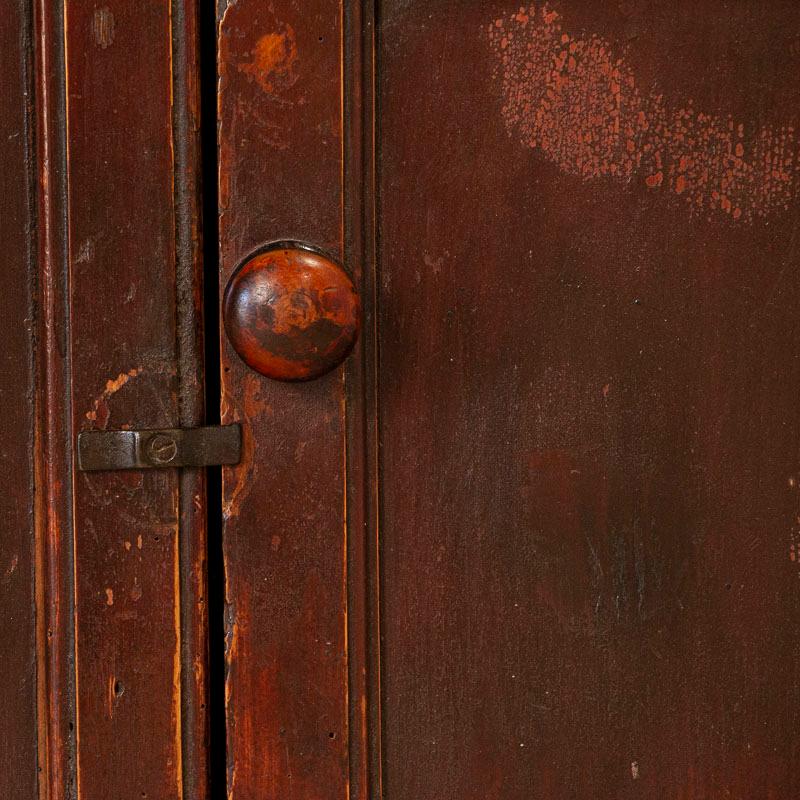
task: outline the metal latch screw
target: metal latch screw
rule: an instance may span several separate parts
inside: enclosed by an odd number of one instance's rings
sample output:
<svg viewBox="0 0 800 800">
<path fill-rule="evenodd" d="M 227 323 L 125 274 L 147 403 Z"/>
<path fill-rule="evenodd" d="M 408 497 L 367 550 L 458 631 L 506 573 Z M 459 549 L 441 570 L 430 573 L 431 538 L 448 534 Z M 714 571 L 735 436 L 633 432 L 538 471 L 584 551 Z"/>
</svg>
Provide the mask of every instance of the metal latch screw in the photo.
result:
<svg viewBox="0 0 800 800">
<path fill-rule="evenodd" d="M 241 430 L 238 424 L 222 426 L 212 426 L 184 429 L 93 431 L 82 431 L 78 437 L 78 461 L 80 471 L 92 471 L 178 467 L 195 467 L 238 464 L 241 457 Z"/>
</svg>

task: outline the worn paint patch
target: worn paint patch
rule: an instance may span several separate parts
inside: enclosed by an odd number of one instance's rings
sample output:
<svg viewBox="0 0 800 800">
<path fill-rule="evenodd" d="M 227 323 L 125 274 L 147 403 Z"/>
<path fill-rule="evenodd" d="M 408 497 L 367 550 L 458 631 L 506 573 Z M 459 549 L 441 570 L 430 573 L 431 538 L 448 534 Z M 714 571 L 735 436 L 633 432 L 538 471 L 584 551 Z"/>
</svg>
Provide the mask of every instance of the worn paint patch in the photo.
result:
<svg viewBox="0 0 800 800">
<path fill-rule="evenodd" d="M 800 566 L 800 516 L 795 512 L 792 516 L 792 523 L 789 534 L 788 553 L 790 562 Z M 800 484 L 795 476 L 790 476 L 787 481 L 788 489 L 795 496 L 800 488 Z M 798 571 L 798 577 L 800 577 L 800 571 Z"/>
<path fill-rule="evenodd" d="M 749 222 L 790 206 L 800 188 L 795 127 L 752 123 L 697 109 L 690 98 L 671 103 L 652 89 L 640 87 L 631 68 L 606 40 L 595 34 L 573 34 L 563 29 L 561 16 L 545 4 L 537 9 L 533 4 L 490 24 L 489 39 L 497 58 L 495 74 L 502 88 L 504 122 L 508 132 L 526 146 L 539 150 L 563 171 L 588 180 L 608 177 L 624 181 L 640 180 L 649 189 L 670 193 L 690 206 L 695 212 L 725 214 L 731 219 Z"/>
<path fill-rule="evenodd" d="M 275 96 L 296 83 L 297 77 L 295 68 L 298 54 L 295 33 L 290 25 L 285 25 L 283 30 L 265 34 L 258 39 L 251 53 L 251 60 L 238 66 L 241 71 L 255 80 L 264 91 Z"/>
<path fill-rule="evenodd" d="M 91 236 L 82 243 L 75 258 L 75 265 L 80 264 L 89 263 L 94 259 L 95 251 L 95 244 L 94 240 Z"/>
<path fill-rule="evenodd" d="M 92 33 L 95 43 L 103 49 L 105 49 L 113 43 L 115 35 L 115 19 L 113 14 L 107 6 L 103 6 L 94 11 L 92 22 Z"/>
<path fill-rule="evenodd" d="M 9 566 L 5 570 L 4 576 L 6 579 L 10 578 L 17 568 L 19 559 L 18 560 L 18 555 L 14 554 L 11 559 Z"/>
<path fill-rule="evenodd" d="M 143 368 L 137 367 L 120 374 L 116 377 L 108 380 L 102 393 L 94 400 L 92 409 L 85 414 L 87 420 L 96 423 L 97 427 L 104 428 L 107 424 L 110 413 L 107 402 L 109 399 L 132 379 L 137 377 L 142 374 Z"/>
<path fill-rule="evenodd" d="M 234 467 L 225 467 L 226 485 L 231 487 L 223 501 L 223 514 L 225 521 L 238 516 L 240 506 L 249 494 L 255 482 L 259 464 L 255 457 L 251 426 L 247 426 L 243 429 L 242 444 L 242 456 L 239 464 Z M 254 421 L 266 415 L 271 417 L 273 413 L 272 407 L 261 397 L 262 382 L 257 375 L 248 374 L 244 379 L 244 386 L 242 408 L 226 406 L 224 418 L 230 418 L 236 421 L 247 420 Z"/>
</svg>

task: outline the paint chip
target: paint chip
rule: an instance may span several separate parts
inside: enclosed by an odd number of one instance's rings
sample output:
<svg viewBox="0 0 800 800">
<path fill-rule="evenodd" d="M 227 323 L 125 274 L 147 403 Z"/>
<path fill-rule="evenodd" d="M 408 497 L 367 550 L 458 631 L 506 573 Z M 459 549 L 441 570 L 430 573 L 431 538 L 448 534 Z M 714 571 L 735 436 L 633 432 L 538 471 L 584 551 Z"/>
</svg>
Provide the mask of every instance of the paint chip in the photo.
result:
<svg viewBox="0 0 800 800">
<path fill-rule="evenodd" d="M 104 6 L 94 11 L 92 23 L 92 32 L 95 43 L 103 49 L 107 48 L 113 43 L 115 36 L 115 18 L 108 6 Z"/>
<path fill-rule="evenodd" d="M 496 57 L 495 75 L 501 86 L 503 119 L 508 133 L 526 146 L 540 151 L 563 171 L 588 180 L 612 177 L 623 182 L 642 180 L 647 188 L 667 191 L 689 205 L 693 213 L 710 212 L 749 222 L 788 208 L 800 193 L 800 144 L 793 125 L 776 126 L 753 120 L 746 123 L 732 117 L 698 110 L 691 99 L 669 102 L 653 88 L 641 87 L 630 65 L 615 53 L 612 44 L 597 34 L 565 32 L 560 15 L 545 4 L 537 15 L 534 5 L 525 9 L 522 22 L 519 13 L 495 20 L 487 32 Z"/>
<path fill-rule="evenodd" d="M 85 415 L 88 420 L 97 424 L 97 427 L 104 429 L 108 422 L 110 412 L 107 401 L 132 379 L 137 377 L 143 373 L 143 369 L 140 366 L 119 374 L 116 378 L 107 380 L 104 390 L 94 401 L 92 410 L 88 411 Z"/>
<path fill-rule="evenodd" d="M 258 39 L 252 52 L 250 61 L 239 66 L 239 70 L 254 80 L 267 94 L 276 95 L 293 86 L 297 79 L 295 67 L 298 53 L 294 29 L 289 25 L 285 25 L 282 30 L 265 34 Z"/>
</svg>

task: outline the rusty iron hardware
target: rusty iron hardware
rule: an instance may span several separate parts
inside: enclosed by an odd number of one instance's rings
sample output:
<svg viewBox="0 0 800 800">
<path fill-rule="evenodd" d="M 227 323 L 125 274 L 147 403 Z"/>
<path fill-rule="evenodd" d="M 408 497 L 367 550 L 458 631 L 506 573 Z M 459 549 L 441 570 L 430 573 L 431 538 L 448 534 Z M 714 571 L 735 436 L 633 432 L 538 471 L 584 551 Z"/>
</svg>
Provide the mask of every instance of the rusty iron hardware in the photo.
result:
<svg viewBox="0 0 800 800">
<path fill-rule="evenodd" d="M 88 431 L 81 432 L 78 437 L 78 466 L 81 471 L 91 471 L 185 467 L 196 467 L 237 464 L 241 457 L 241 427 L 237 424 L 222 426 L 210 426 L 187 429 Z"/>
</svg>

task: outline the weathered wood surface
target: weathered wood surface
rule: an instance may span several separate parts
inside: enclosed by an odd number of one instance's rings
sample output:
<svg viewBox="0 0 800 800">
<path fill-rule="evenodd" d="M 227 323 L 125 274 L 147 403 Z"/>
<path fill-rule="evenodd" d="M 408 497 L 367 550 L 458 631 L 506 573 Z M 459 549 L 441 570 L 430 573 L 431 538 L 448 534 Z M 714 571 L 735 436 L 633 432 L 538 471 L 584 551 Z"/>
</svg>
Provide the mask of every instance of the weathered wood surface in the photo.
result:
<svg viewBox="0 0 800 800">
<path fill-rule="evenodd" d="M 39 691 L 39 793 L 55 800 L 65 800 L 76 795 L 75 655 L 73 486 L 73 437 L 69 406 L 69 283 L 66 146 L 63 6 L 38 1 L 34 13 L 36 128 L 36 249 L 38 260 L 36 304 L 36 396 L 35 485 L 37 532 L 37 680 Z"/>
<path fill-rule="evenodd" d="M 188 25 L 183 4 L 110 2 L 100 7 L 68 2 L 66 14 L 66 50 L 71 296 L 72 407 L 74 429 L 175 426 L 193 415 L 203 391 L 194 367 L 192 312 L 197 306 L 192 286 L 196 224 L 190 209 L 196 198 L 191 146 L 177 138 L 191 135 L 174 115 L 173 100 L 191 102 L 172 87 L 193 64 L 176 60 L 174 41 L 188 32 L 172 25 Z M 78 773 L 81 798 L 132 795 L 163 798 L 183 796 L 182 733 L 184 706 L 181 701 L 182 672 L 204 668 L 202 633 L 195 654 L 182 649 L 179 587 L 202 587 L 202 553 L 186 546 L 184 554 L 194 553 L 195 563 L 180 563 L 181 543 L 198 535 L 200 520 L 180 510 L 204 502 L 198 485 L 181 505 L 178 474 L 174 469 L 132 473 L 78 474 L 75 482 Z M 197 621 L 190 613 L 184 620 L 196 634 Z M 189 692 L 203 689 L 184 681 Z"/>
<path fill-rule="evenodd" d="M 42 796 L 71 798 L 206 796 L 204 494 L 198 472 L 81 473 L 74 471 L 74 441 L 79 431 L 94 428 L 155 427 L 197 424 L 202 418 L 202 390 L 197 200 L 195 7 L 177 1 L 134 6 L 122 2 L 37 4 L 35 33 L 38 250 L 40 269 L 38 296 L 37 481 L 40 503 L 38 591 L 40 630 L 40 756 Z"/>
<path fill-rule="evenodd" d="M 250 370 L 223 340 L 223 422 L 244 421 L 244 456 L 241 466 L 224 469 L 224 538 L 226 581 L 228 787 L 232 800 L 283 800 L 289 797 L 346 798 L 348 776 L 347 741 L 348 682 L 345 607 L 344 402 L 342 369 L 303 385 L 274 382 Z M 335 0 L 272 3 L 244 0 L 222 5 L 219 42 L 220 86 L 220 244 L 222 289 L 240 261 L 257 248 L 276 240 L 298 239 L 316 246 L 338 259 L 343 255 L 342 208 L 341 8 Z"/>
<path fill-rule="evenodd" d="M 800 747 L 798 490 L 800 347 L 797 228 L 800 217 L 797 123 L 800 94 L 800 8 L 794 3 L 631 2 L 471 3 L 382 2 L 379 57 L 379 292 L 384 789 L 393 800 L 636 798 L 788 798 L 800 795 Z"/>
<path fill-rule="evenodd" d="M 655 2 L 462 3 L 380 2 L 374 64 L 371 4 L 264 5 L 244 0 L 221 9 L 221 246 L 224 283 L 242 257 L 271 240 L 293 238 L 345 253 L 364 295 L 366 341 L 346 369 L 345 411 L 338 377 L 297 387 L 259 379 L 226 348 L 224 414 L 250 424 L 247 462 L 226 475 L 229 787 L 234 797 L 345 796 L 348 754 L 353 796 L 441 800 L 474 798 L 786 798 L 798 796 L 798 610 L 798 284 L 795 274 L 800 185 L 796 123 L 800 14 L 796 4 Z M 344 702 L 350 705 L 349 749 L 340 737 Z"/>
<path fill-rule="evenodd" d="M 2 320 L 3 345 L 0 371 L 0 469 L 5 479 L 0 499 L 0 714 L 4 721 L 0 729 L 0 796 L 34 800 L 37 790 L 37 700 L 36 665 L 34 464 L 33 460 L 35 423 L 33 342 L 35 274 L 35 212 L 31 202 L 35 181 L 31 128 L 33 120 L 30 24 L 30 10 L 26 2 L 13 2 L 6 8 L 6 19 L 0 26 L 0 72 L 3 90 L 0 94 L 0 171 L 3 178 L 3 190 L 0 194 L 0 225 L 2 244 L 0 248 L 0 316 Z"/>
<path fill-rule="evenodd" d="M 220 6 L 220 287 L 243 258 L 270 241 L 297 238 L 343 259 L 363 295 L 365 334 L 347 366 L 306 385 L 273 383 L 248 369 L 223 340 L 223 421 L 245 422 L 245 460 L 224 473 L 228 787 L 232 799 L 386 797 L 396 800 L 797 797 L 799 551 L 797 390 L 800 383 L 796 230 L 800 212 L 800 168 L 795 115 L 800 103 L 800 9 L 791 2 L 716 4 L 572 0 L 534 5 L 386 0 L 372 4 L 241 0 Z M 0 664 L 18 679 L 0 686 L 0 706 L 12 722 L 0 736 L 0 789 L 23 800 L 36 796 L 36 776 L 50 798 L 201 797 L 205 792 L 203 483 L 197 474 L 73 474 L 72 441 L 80 428 L 191 424 L 202 417 L 199 362 L 192 16 L 181 3 L 64 5 L 40 2 L 32 29 L 23 15 L 0 31 L 9 90 L 0 99 L 6 245 L 0 279 L 9 357 L 1 366 L 3 458 L 10 479 L 0 562 L 5 647 Z"/>
</svg>

